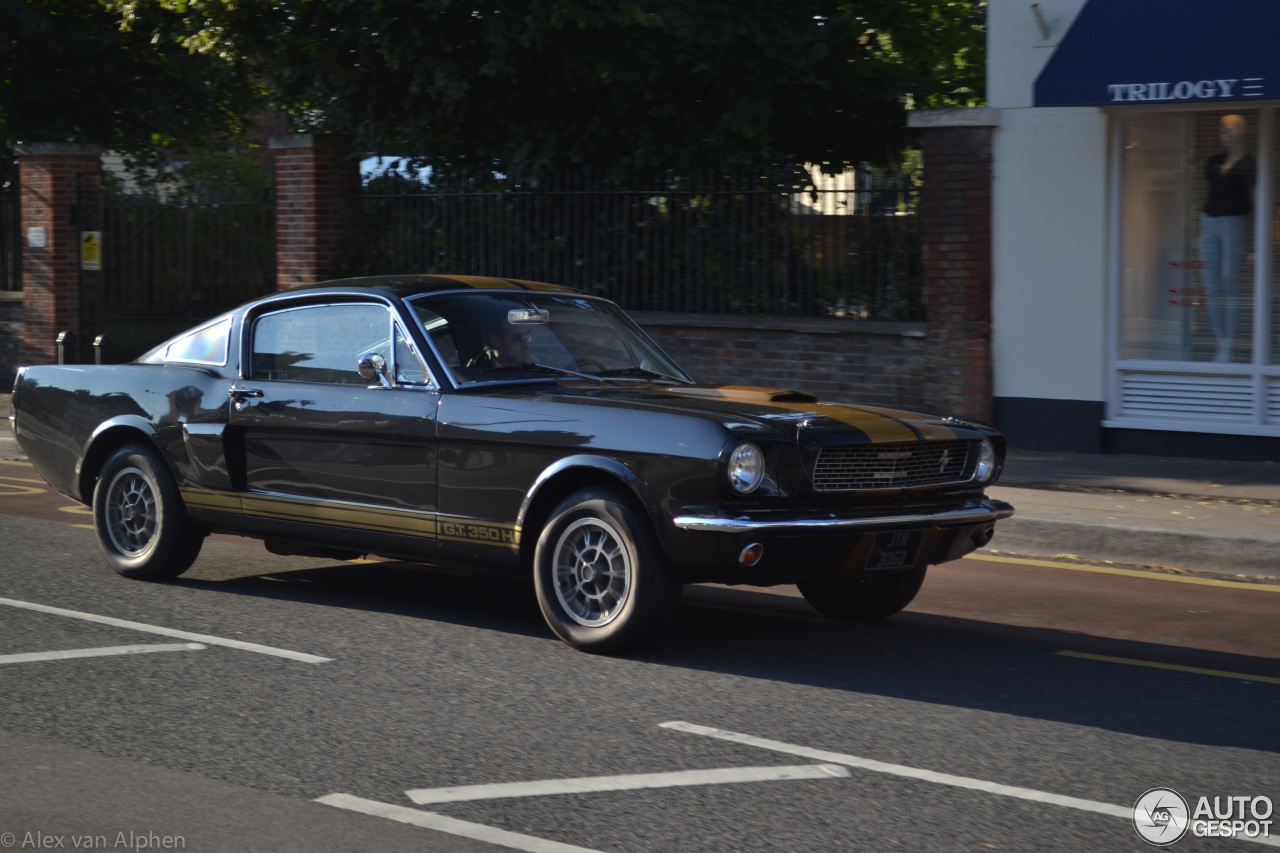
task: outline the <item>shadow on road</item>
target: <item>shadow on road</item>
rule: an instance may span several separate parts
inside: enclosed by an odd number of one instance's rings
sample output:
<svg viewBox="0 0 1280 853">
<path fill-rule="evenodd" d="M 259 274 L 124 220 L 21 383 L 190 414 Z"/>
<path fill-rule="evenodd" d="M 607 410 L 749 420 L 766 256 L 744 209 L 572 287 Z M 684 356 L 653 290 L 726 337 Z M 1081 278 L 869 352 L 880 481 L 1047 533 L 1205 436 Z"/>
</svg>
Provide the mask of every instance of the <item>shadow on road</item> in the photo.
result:
<svg viewBox="0 0 1280 853">
<path fill-rule="evenodd" d="M 674 627 L 655 647 L 631 660 L 658 667 L 671 667 L 980 710 L 1099 728 L 1162 740 L 1280 752 L 1280 684 L 1064 657 L 1055 652 L 1071 651 L 1280 678 L 1280 660 L 1097 637 L 1084 633 L 911 612 L 874 624 L 844 624 L 823 619 L 796 597 L 717 587 L 689 587 Z M 254 565 L 200 562 L 193 573 L 173 583 L 205 590 L 408 616 L 541 639 L 551 636 L 537 608 L 531 583 L 499 575 L 451 572 L 395 562 L 329 565 L 254 573 Z"/>
</svg>

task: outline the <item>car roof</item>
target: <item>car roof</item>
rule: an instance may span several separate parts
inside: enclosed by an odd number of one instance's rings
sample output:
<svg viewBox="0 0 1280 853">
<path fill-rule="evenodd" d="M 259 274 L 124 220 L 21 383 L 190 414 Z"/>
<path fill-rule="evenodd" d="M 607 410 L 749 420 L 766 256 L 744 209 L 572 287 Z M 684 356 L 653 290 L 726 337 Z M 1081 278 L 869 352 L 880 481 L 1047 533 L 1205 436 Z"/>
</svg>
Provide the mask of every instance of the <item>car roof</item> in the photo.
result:
<svg viewBox="0 0 1280 853">
<path fill-rule="evenodd" d="M 548 283 L 508 278 L 465 275 L 407 274 L 358 277 L 332 280 L 303 285 L 293 288 L 288 292 L 330 288 L 368 288 L 387 291 L 401 298 L 419 294 L 452 290 L 476 289 L 481 290 L 516 290 L 567 293 L 578 293 L 582 292 L 572 288 Z"/>
</svg>

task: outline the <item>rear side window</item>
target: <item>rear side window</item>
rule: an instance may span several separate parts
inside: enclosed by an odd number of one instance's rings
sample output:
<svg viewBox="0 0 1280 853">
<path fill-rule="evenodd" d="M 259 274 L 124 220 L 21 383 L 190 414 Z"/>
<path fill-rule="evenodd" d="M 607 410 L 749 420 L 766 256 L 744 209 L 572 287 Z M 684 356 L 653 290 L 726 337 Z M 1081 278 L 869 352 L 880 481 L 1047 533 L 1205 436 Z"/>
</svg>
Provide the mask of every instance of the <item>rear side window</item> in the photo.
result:
<svg viewBox="0 0 1280 853">
<path fill-rule="evenodd" d="M 361 356 L 376 352 L 388 357 L 391 352 L 391 319 L 389 310 L 381 304 L 344 303 L 293 308 L 262 316 L 254 323 L 251 366 L 253 378 L 335 384 L 367 385 L 357 372 Z"/>
<path fill-rule="evenodd" d="M 180 362 L 216 366 L 225 366 L 227 362 L 228 344 L 232 321 L 229 317 L 218 322 L 195 331 L 176 340 L 165 349 L 164 359 L 168 362 Z"/>
</svg>

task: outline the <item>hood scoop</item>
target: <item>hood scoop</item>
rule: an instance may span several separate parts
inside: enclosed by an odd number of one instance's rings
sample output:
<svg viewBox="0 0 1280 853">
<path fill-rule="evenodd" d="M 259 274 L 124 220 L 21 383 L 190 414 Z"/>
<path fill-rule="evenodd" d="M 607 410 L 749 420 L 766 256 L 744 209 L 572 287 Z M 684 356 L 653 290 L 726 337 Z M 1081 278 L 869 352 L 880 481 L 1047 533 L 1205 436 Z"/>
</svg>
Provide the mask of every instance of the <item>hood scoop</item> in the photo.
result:
<svg viewBox="0 0 1280 853">
<path fill-rule="evenodd" d="M 811 404 L 818 402 L 818 398 L 814 395 L 789 390 L 746 386 L 674 386 L 663 389 L 669 393 L 680 395 L 749 403 L 788 403 Z"/>
</svg>

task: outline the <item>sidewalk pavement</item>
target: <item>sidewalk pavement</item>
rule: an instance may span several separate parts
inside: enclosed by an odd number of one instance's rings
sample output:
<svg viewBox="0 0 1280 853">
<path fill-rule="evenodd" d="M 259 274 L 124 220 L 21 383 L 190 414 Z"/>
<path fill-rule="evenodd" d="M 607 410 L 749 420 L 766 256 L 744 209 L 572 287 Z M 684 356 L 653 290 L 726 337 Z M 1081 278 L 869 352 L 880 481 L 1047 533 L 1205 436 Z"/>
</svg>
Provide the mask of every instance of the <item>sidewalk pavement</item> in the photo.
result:
<svg viewBox="0 0 1280 853">
<path fill-rule="evenodd" d="M 1280 580 L 1280 462 L 1236 462 L 1141 456 L 1040 452 L 1011 449 L 1000 481 L 987 493 L 1015 505 L 1016 516 L 996 524 L 996 535 L 985 553 L 1103 561 Z"/>
<path fill-rule="evenodd" d="M 1016 509 L 1015 517 L 998 523 L 995 537 L 984 553 L 1054 559 L 1076 559 L 1189 570 L 1223 575 L 1280 579 L 1280 462 L 1234 462 L 1158 457 L 1040 452 L 1011 449 L 1000 483 L 988 490 L 989 496 L 1010 502 Z M 9 429 L 10 395 L 0 393 L 0 459 L 24 459 Z"/>
</svg>

